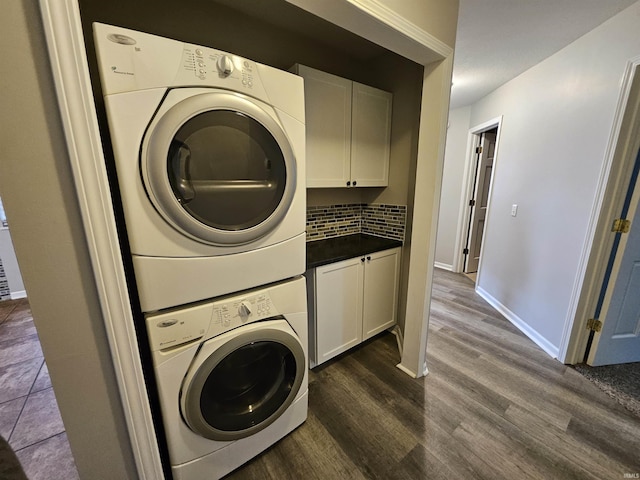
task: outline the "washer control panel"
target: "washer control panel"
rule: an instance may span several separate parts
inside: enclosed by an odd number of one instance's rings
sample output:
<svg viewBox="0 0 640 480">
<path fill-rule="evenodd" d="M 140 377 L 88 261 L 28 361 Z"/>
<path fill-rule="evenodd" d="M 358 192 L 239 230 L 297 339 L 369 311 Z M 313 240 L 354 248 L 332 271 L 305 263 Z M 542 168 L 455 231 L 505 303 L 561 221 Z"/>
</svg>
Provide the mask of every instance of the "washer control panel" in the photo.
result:
<svg viewBox="0 0 640 480">
<path fill-rule="evenodd" d="M 266 319 L 278 314 L 274 306 L 268 293 L 267 292 L 243 297 L 236 297 L 227 301 L 214 302 L 213 307 L 213 315 L 211 325 L 211 336 L 218 334 L 230 329 L 235 328 L 243 324 Z"/>
<path fill-rule="evenodd" d="M 152 350 L 162 350 L 184 344 L 203 337 L 208 331 L 211 321 L 211 304 L 204 304 L 164 313 L 146 316 L 147 329 Z"/>
<path fill-rule="evenodd" d="M 163 350 L 185 344 L 195 340 L 208 339 L 245 324 L 273 317 L 279 315 L 268 292 L 265 291 L 257 294 L 228 298 L 217 301 L 209 302 L 167 312 L 146 315 L 147 329 L 152 350 Z"/>
</svg>

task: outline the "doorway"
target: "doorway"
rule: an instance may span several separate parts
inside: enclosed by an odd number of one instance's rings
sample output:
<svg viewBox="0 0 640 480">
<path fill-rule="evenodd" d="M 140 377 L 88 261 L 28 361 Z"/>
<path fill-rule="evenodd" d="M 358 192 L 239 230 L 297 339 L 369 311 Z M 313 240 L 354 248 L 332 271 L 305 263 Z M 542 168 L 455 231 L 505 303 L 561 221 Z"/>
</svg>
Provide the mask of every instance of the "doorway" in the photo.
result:
<svg viewBox="0 0 640 480">
<path fill-rule="evenodd" d="M 471 177 L 469 182 L 471 186 L 467 191 L 467 199 L 468 209 L 465 215 L 466 231 L 463 251 L 462 272 L 476 282 L 480 263 L 486 221 L 488 213 L 491 185 L 497 149 L 498 125 L 490 125 L 487 129 L 472 133 L 473 143 Z"/>
<path fill-rule="evenodd" d="M 605 162 L 597 190 L 598 203 L 593 210 L 588 238 L 592 238 L 589 247 L 589 253 L 583 257 L 581 265 L 584 277 L 571 301 L 572 321 L 566 323 L 558 359 L 565 363 L 572 364 L 583 362 L 593 365 L 604 365 L 632 361 L 615 359 L 619 353 L 612 349 L 609 355 L 595 359 L 602 342 L 607 343 L 607 338 L 613 340 L 626 340 L 639 335 L 640 329 L 638 318 L 633 318 L 634 302 L 613 301 L 613 310 L 609 308 L 617 284 L 621 285 L 621 292 L 638 290 L 633 284 L 640 280 L 634 267 L 635 261 L 622 258 L 628 249 L 632 256 L 635 247 L 629 248 L 633 234 L 634 215 L 638 206 L 640 189 L 637 178 L 640 149 L 640 56 L 628 61 L 624 74 Z M 620 233 L 614 227 L 614 220 L 623 218 L 631 220 L 628 233 Z M 631 307 L 632 314 L 615 315 L 616 311 L 620 312 Z M 624 263 L 628 266 L 626 275 L 621 273 L 621 267 Z M 633 295 L 623 295 L 618 299 L 633 300 Z M 604 281 L 607 277 L 611 279 L 609 289 Z M 615 249 L 616 242 L 620 246 Z"/>
<path fill-rule="evenodd" d="M 640 208 L 640 149 L 638 151 L 622 208 L 613 225 L 612 232 L 614 239 L 593 320 L 589 337 L 585 354 L 585 363 L 591 366 L 608 365 L 635 362 L 640 362 L 640 298 L 637 293 L 640 289 Z"/>
</svg>

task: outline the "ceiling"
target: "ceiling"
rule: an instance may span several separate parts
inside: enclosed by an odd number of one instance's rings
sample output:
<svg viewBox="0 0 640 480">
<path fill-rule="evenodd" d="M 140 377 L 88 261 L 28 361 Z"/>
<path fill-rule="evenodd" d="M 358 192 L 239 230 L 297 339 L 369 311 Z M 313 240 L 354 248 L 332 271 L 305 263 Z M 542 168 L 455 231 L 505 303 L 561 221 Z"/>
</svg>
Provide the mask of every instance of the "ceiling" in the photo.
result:
<svg viewBox="0 0 640 480">
<path fill-rule="evenodd" d="M 243 13 L 251 17 L 256 17 L 281 29 L 293 32 L 334 49 L 360 61 L 369 61 L 387 52 L 384 48 L 298 7 L 286 0 L 253 1 L 223 0 L 207 0 Z"/>
<path fill-rule="evenodd" d="M 500 86 L 561 49 L 638 0 L 460 0 L 458 27 L 454 61 L 451 109 L 473 104 Z"/>
<path fill-rule="evenodd" d="M 451 99 L 451 109 L 473 104 L 500 86 L 558 51 L 629 6 L 640 0 L 459 0 L 459 15 L 455 50 Z M 260 18 L 278 27 L 319 41 L 360 61 L 372 61 L 387 51 L 383 48 L 302 10 L 285 0 L 242 2 L 235 0 L 201 0 L 206 3 L 211 1 Z"/>
</svg>

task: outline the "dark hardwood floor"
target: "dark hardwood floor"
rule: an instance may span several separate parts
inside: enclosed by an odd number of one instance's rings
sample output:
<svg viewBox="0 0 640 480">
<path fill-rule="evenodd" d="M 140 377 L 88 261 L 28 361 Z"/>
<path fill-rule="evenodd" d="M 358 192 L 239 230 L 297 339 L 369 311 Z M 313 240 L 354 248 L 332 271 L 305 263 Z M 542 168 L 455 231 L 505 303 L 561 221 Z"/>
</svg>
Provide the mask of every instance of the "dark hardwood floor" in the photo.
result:
<svg viewBox="0 0 640 480">
<path fill-rule="evenodd" d="M 640 420 L 572 369 L 552 359 L 475 294 L 472 282 L 463 276 L 436 269 L 427 352 L 429 376 L 413 380 L 394 366 L 400 361 L 394 336 L 385 334 L 310 372 L 309 418 L 302 426 L 261 455 L 227 477 L 231 479 L 408 479 L 609 479 L 636 478 L 640 471 Z"/>
</svg>

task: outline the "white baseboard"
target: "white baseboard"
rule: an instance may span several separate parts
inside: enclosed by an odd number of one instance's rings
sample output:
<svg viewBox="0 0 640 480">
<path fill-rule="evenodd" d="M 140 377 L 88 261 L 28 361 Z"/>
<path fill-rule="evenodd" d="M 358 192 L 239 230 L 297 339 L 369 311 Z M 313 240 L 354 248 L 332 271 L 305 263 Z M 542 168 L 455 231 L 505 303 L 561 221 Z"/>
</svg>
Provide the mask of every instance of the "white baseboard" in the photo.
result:
<svg viewBox="0 0 640 480">
<path fill-rule="evenodd" d="M 397 343 L 400 355 L 401 356 L 402 356 L 404 339 L 403 338 L 403 333 L 401 329 L 400 329 L 398 325 L 395 325 L 391 330 L 390 328 L 390 333 L 391 333 L 396 336 Z"/>
<path fill-rule="evenodd" d="M 476 286 L 476 293 L 479 295 L 530 339 L 550 356 L 554 358 L 559 358 L 559 347 L 552 344 L 545 338 L 523 320 L 483 289 L 479 286 Z"/>
<path fill-rule="evenodd" d="M 401 357 L 402 356 L 403 346 L 403 333 L 401 329 L 396 325 L 389 332 L 396 336 Z M 400 363 L 395 366 L 405 373 L 413 378 L 418 378 L 417 374 Z M 426 376 L 429 372 L 425 361 L 424 367 L 424 371 L 422 372 L 422 376 Z"/>
<path fill-rule="evenodd" d="M 439 262 L 434 262 L 434 266 L 437 268 L 438 268 L 449 271 L 453 271 L 453 266 L 448 264 L 446 264 Z"/>
<path fill-rule="evenodd" d="M 26 298 L 27 296 L 26 290 L 22 290 L 22 291 L 11 292 L 11 300 L 21 299 L 22 298 Z"/>
<path fill-rule="evenodd" d="M 418 378 L 418 375 L 414 372 L 407 368 L 403 365 L 400 363 L 395 366 L 406 374 L 413 378 Z"/>
</svg>

